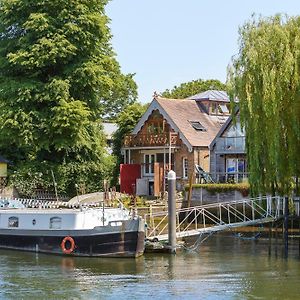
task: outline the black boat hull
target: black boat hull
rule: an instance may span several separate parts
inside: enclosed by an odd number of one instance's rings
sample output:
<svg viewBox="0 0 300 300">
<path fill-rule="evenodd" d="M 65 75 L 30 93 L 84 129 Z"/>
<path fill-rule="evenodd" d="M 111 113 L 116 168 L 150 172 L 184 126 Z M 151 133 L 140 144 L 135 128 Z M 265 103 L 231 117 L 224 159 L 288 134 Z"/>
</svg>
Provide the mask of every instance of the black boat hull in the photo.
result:
<svg viewBox="0 0 300 300">
<path fill-rule="evenodd" d="M 121 226 L 111 226 L 99 227 L 89 230 L 34 230 L 0 230 L 0 248 L 54 254 L 71 256 L 108 257 L 137 257 L 143 254 L 144 250 L 144 224 L 141 219 L 133 220 L 123 221 Z M 71 244 L 70 240 L 74 242 L 73 248 Z M 64 243 L 65 237 L 67 241 Z"/>
</svg>

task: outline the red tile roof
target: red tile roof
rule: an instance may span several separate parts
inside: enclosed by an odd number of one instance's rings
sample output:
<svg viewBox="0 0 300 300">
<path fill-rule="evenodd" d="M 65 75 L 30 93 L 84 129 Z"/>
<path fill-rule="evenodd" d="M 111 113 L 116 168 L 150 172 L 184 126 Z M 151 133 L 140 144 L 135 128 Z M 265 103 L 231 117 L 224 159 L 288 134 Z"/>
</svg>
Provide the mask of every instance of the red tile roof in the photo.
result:
<svg viewBox="0 0 300 300">
<path fill-rule="evenodd" d="M 202 110 L 200 105 L 195 100 L 187 99 L 169 99 L 160 97 L 156 97 L 154 101 L 156 100 L 159 104 L 165 111 L 170 118 L 176 125 L 181 132 L 186 138 L 193 147 L 209 146 L 212 141 L 215 137 L 221 127 L 221 123 L 225 121 L 223 117 L 213 116 L 209 115 Z M 205 127 L 206 131 L 201 131 L 194 129 L 190 122 L 193 121 L 198 121 Z"/>
</svg>

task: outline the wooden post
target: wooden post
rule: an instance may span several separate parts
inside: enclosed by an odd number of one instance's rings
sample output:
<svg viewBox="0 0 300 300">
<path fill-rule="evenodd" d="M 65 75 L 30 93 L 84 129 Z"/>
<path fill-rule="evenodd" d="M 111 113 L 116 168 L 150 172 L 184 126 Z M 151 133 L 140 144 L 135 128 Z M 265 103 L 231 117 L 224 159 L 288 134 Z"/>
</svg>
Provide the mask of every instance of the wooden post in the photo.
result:
<svg viewBox="0 0 300 300">
<path fill-rule="evenodd" d="M 171 171 L 171 131 L 169 131 L 169 166 L 168 164 L 169 167 L 169 171 Z"/>
<path fill-rule="evenodd" d="M 289 202 L 289 198 L 287 197 L 285 197 L 284 218 L 284 255 L 286 259 L 288 256 L 288 229 L 289 211 L 289 207 L 288 209 Z"/>
<path fill-rule="evenodd" d="M 270 257 L 271 255 L 271 246 L 272 246 L 271 242 L 272 228 L 273 223 L 270 223 L 269 226 L 269 248 L 268 251 L 269 249 L 268 253 Z"/>
<path fill-rule="evenodd" d="M 187 206 L 189 209 L 191 204 L 192 190 L 192 186 L 194 179 L 194 173 L 193 171 L 190 175 L 189 180 L 189 184 L 188 197 L 188 201 Z"/>
<path fill-rule="evenodd" d="M 52 169 L 51 172 L 53 180 L 55 193 L 57 203 L 58 202 L 58 198 L 57 187 L 57 182 L 56 184 L 54 173 Z"/>
</svg>

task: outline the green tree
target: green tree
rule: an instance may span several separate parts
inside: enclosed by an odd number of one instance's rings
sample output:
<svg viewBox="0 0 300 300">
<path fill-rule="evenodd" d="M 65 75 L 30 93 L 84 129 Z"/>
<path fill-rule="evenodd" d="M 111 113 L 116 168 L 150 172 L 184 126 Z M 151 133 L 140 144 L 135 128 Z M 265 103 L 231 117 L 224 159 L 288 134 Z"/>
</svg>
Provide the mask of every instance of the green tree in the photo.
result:
<svg viewBox="0 0 300 300">
<path fill-rule="evenodd" d="M 230 89 L 232 97 L 238 96 L 242 124 L 245 128 L 247 137 L 246 144 L 252 190 L 256 193 L 266 192 L 288 194 L 299 184 L 297 179 L 300 174 L 300 158 L 299 154 L 300 142 L 300 78 L 299 73 L 300 51 L 300 17 L 290 18 L 277 15 L 269 18 L 254 18 L 240 29 L 240 43 L 238 55 L 233 59 L 229 74 Z"/>
<path fill-rule="evenodd" d="M 197 79 L 199 80 L 194 80 L 189 82 L 180 84 L 179 86 L 174 86 L 170 91 L 169 89 L 165 90 L 162 94 L 162 96 L 168 98 L 181 99 L 209 90 L 226 90 L 226 85 L 222 83 L 218 80 L 207 80 Z"/>
<path fill-rule="evenodd" d="M 114 171 L 113 182 L 114 186 L 117 182 L 117 179 L 119 175 L 119 168 L 122 161 L 121 149 L 124 139 L 125 135 L 130 134 L 142 116 L 145 112 L 149 104 L 146 104 L 135 103 L 130 105 L 123 111 L 119 114 L 117 120 L 118 128 L 114 134 L 113 139 L 113 153 L 117 159 L 117 163 Z"/>
<path fill-rule="evenodd" d="M 30 174 L 43 170 L 47 173 L 50 167 L 59 172 L 64 191 L 70 191 L 70 185 L 80 180 L 90 180 L 90 186 L 94 188 L 109 171 L 110 160 L 105 154 L 103 149 L 105 142 L 99 120 L 105 118 L 112 118 L 127 105 L 135 101 L 137 94 L 136 87 L 132 74 L 126 75 L 122 74 L 110 43 L 111 36 L 105 11 L 106 0 L 37 0 L 33 1 L 23 0 L 1 0 L 0 8 L 0 151 L 14 162 L 17 169 L 27 174 L 28 168 L 34 169 Z"/>
</svg>

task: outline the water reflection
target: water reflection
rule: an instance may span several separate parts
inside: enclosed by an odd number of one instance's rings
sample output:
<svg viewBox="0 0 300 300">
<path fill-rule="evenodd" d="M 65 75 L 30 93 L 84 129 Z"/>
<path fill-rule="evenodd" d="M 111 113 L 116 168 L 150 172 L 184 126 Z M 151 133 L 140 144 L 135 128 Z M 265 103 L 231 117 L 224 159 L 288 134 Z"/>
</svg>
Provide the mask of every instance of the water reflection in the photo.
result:
<svg viewBox="0 0 300 300">
<path fill-rule="evenodd" d="M 148 254 L 137 259 L 87 258 L 72 258 L 13 251 L 0 250 L 0 298 L 14 299 L 19 298 L 76 299 L 148 299 L 152 298 L 157 299 L 250 299 L 254 298 L 271 299 L 296 299 L 298 295 L 298 288 L 300 281 L 300 269 L 298 240 L 290 244 L 290 257 L 286 261 L 281 254 L 280 241 L 270 241 L 266 238 L 255 240 L 243 240 L 233 236 L 215 235 L 202 244 L 197 252 L 187 251 L 176 255 L 158 254 Z"/>
</svg>

